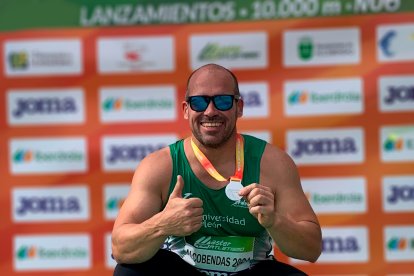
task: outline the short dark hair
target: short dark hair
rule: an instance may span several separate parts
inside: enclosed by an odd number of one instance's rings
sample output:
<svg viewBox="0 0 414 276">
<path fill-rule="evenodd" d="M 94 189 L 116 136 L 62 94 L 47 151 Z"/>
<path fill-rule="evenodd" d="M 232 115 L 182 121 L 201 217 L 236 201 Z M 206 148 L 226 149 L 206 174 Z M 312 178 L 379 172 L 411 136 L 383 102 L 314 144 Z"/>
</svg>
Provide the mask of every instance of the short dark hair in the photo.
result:
<svg viewBox="0 0 414 276">
<path fill-rule="evenodd" d="M 208 64 L 206 64 L 198 68 L 192 72 L 189 76 L 187 80 L 186 88 L 186 92 L 185 96 L 186 100 L 188 98 L 189 90 L 189 85 L 192 78 L 195 73 L 202 69 L 206 67 L 214 67 L 218 69 L 222 69 L 228 72 L 231 76 L 233 80 L 235 89 L 234 90 L 235 95 L 240 95 L 238 80 L 234 73 L 228 69 L 220 65 L 212 63 Z"/>
</svg>

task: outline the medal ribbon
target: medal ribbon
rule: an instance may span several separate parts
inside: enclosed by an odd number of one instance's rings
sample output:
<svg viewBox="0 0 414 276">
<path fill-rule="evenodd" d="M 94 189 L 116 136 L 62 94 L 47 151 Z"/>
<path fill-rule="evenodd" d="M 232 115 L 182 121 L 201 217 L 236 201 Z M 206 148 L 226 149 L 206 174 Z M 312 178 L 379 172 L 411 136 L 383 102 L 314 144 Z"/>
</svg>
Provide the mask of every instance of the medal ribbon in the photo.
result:
<svg viewBox="0 0 414 276">
<path fill-rule="evenodd" d="M 236 139 L 236 170 L 234 174 L 230 179 L 236 181 L 241 182 L 243 176 L 244 164 L 244 143 L 243 138 L 238 132 Z M 229 179 L 224 178 L 214 167 L 208 159 L 197 146 L 191 138 L 191 145 L 195 155 L 201 164 L 210 175 L 214 178 L 219 181 L 228 181 Z"/>
</svg>

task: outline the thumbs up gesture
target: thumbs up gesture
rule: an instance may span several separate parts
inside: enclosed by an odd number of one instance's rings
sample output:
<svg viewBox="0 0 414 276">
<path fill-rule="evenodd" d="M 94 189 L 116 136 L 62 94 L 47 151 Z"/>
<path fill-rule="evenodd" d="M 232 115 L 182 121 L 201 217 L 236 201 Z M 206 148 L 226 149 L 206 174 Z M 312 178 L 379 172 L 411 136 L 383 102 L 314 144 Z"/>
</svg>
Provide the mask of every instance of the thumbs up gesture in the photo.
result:
<svg viewBox="0 0 414 276">
<path fill-rule="evenodd" d="M 167 235 L 182 236 L 186 236 L 195 232 L 201 228 L 203 211 L 203 201 L 199 198 L 183 198 L 182 193 L 184 186 L 184 182 L 181 176 L 178 174 L 176 184 L 162 213 L 162 225 Z"/>
</svg>

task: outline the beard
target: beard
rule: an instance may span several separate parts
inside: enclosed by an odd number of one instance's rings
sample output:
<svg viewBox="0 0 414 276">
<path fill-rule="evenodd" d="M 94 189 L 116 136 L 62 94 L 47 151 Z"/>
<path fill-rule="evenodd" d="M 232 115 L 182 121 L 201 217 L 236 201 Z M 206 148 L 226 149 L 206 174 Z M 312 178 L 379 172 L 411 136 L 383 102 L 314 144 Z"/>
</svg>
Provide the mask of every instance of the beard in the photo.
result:
<svg viewBox="0 0 414 276">
<path fill-rule="evenodd" d="M 213 148 L 218 148 L 223 145 L 228 141 L 235 131 L 236 127 L 235 123 L 234 126 L 230 129 L 225 129 L 223 133 L 220 133 L 220 135 L 206 135 L 202 134 L 199 128 L 193 128 L 193 132 L 192 130 L 194 136 L 203 146 Z M 214 122 L 216 118 L 211 118 L 210 122 L 211 121 Z"/>
</svg>

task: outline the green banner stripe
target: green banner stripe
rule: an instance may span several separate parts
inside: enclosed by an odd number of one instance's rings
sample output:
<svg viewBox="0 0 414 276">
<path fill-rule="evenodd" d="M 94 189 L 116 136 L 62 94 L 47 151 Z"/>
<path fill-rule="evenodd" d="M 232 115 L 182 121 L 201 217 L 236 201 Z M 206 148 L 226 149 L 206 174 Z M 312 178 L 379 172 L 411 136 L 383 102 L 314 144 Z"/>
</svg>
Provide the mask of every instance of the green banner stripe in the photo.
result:
<svg viewBox="0 0 414 276">
<path fill-rule="evenodd" d="M 171 24 L 214 23 L 240 21 L 277 20 L 291 18 L 305 18 L 333 16 L 411 12 L 414 11 L 414 0 L 258 0 L 250 1 L 240 0 L 204 1 L 182 0 L 178 1 L 164 0 L 149 0 L 143 1 L 119 0 L 0 0 L 0 31 L 6 31 L 23 29 L 42 28 L 97 27 L 102 26 L 121 26 Z"/>
</svg>

